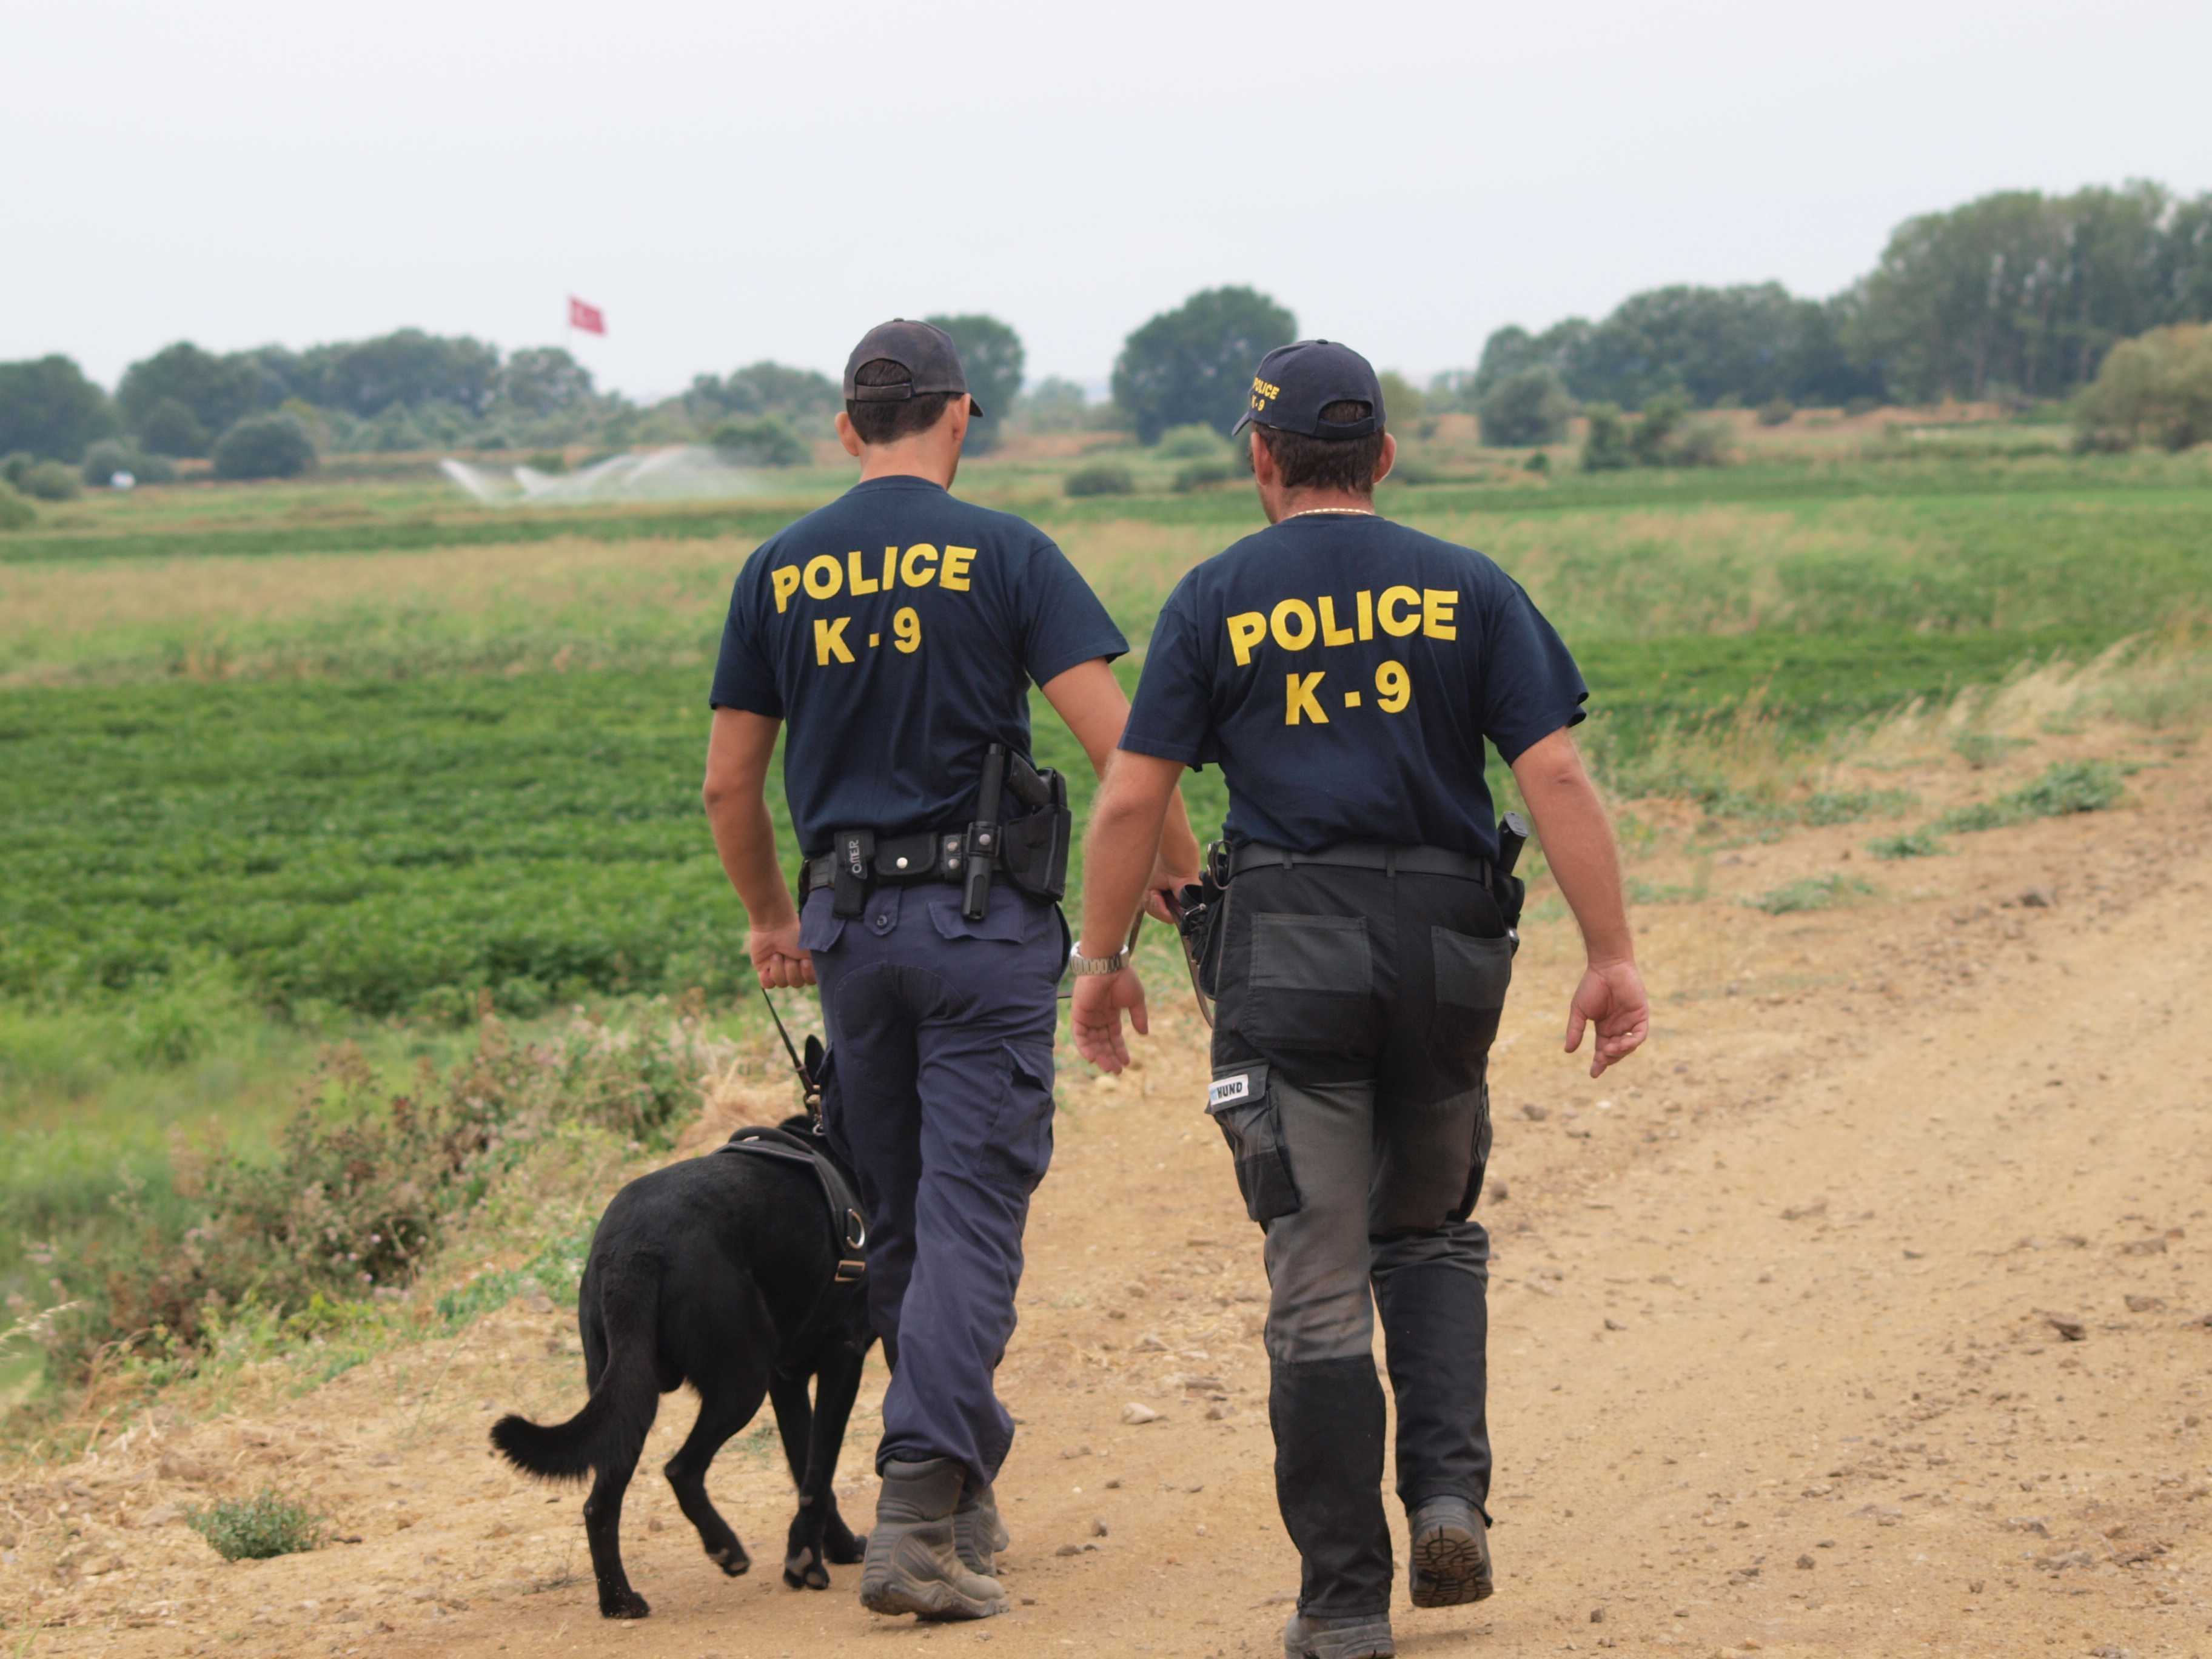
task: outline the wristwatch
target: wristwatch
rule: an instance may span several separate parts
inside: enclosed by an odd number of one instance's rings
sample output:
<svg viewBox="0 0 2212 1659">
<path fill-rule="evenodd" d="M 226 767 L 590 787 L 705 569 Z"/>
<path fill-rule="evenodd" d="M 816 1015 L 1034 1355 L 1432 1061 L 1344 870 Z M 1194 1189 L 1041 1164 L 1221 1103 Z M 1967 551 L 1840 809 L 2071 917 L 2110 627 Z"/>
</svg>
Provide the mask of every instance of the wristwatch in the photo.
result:
<svg viewBox="0 0 2212 1659">
<path fill-rule="evenodd" d="M 1070 970 L 1076 975 L 1105 975 L 1117 973 L 1128 966 L 1134 952 L 1128 947 L 1105 957 L 1087 957 L 1077 948 L 1071 947 L 1069 959 Z"/>
</svg>

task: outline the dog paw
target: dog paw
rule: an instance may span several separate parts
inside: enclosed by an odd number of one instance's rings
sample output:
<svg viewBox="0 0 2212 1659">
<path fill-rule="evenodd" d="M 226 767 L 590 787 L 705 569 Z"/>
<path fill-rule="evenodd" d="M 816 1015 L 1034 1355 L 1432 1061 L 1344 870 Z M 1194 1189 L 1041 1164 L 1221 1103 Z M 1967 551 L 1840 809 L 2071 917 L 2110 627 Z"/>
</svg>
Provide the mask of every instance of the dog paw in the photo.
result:
<svg viewBox="0 0 2212 1659">
<path fill-rule="evenodd" d="M 830 1562 L 837 1565 L 858 1565 L 864 1560 L 866 1545 L 866 1534 L 846 1532 L 841 1539 L 835 1532 L 824 1537 L 824 1551 Z"/>
<path fill-rule="evenodd" d="M 603 1618 L 617 1620 L 639 1620 L 649 1615 L 650 1607 L 646 1599 L 634 1590 L 626 1588 L 617 1592 L 602 1594 L 600 1601 Z"/>
<path fill-rule="evenodd" d="M 830 1578 L 820 1558 L 810 1552 L 801 1551 L 787 1555 L 782 1568 L 783 1581 L 789 1589 L 822 1590 L 830 1589 Z"/>
<path fill-rule="evenodd" d="M 734 1577 L 747 1574 L 751 1565 L 749 1556 L 741 1546 L 734 1542 L 728 1545 L 711 1549 L 707 1552 L 710 1559 L 719 1565 L 726 1576 Z"/>
</svg>

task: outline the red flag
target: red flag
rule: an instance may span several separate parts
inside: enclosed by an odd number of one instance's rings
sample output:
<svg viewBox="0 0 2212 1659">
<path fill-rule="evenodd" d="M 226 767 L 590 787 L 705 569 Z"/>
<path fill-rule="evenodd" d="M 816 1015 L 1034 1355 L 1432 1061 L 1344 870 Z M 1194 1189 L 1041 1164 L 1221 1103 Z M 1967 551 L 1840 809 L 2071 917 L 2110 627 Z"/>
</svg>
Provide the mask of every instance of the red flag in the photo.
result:
<svg viewBox="0 0 2212 1659">
<path fill-rule="evenodd" d="M 573 329 L 604 336 L 606 332 L 605 320 L 602 310 L 572 296 L 569 300 L 569 326 Z"/>
</svg>

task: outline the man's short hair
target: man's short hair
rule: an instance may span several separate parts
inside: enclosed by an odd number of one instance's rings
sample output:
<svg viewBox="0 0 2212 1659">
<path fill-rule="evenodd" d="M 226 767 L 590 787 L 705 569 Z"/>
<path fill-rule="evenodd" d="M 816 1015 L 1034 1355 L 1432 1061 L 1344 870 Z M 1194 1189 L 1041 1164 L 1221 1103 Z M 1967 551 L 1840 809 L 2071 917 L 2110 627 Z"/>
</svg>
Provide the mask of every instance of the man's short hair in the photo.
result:
<svg viewBox="0 0 2212 1659">
<path fill-rule="evenodd" d="M 1364 495 L 1373 493 L 1376 469 L 1381 464 L 1385 435 L 1382 429 L 1356 439 L 1328 439 L 1293 433 L 1256 422 L 1254 428 L 1270 453 L 1285 489 L 1316 488 Z M 1320 412 L 1322 421 L 1347 424 L 1371 415 L 1373 406 L 1363 400 L 1341 399 L 1325 405 Z"/>
<path fill-rule="evenodd" d="M 845 410 L 862 442 L 872 446 L 885 445 L 931 428 L 940 420 L 953 393 L 939 392 L 888 401 L 846 401 Z M 855 373 L 856 386 L 884 386 L 910 383 L 912 376 L 908 368 L 890 359 L 877 358 L 862 364 Z"/>
</svg>

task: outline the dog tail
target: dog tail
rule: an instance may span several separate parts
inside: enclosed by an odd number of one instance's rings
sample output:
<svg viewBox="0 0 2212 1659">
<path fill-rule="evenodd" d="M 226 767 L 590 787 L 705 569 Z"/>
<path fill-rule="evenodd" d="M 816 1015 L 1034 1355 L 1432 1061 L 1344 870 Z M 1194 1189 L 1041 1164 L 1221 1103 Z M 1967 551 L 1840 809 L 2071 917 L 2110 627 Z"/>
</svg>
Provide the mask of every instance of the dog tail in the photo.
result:
<svg viewBox="0 0 2212 1659">
<path fill-rule="evenodd" d="M 594 1470 L 634 1466 L 657 1412 L 659 1391 L 657 1376 L 657 1309 L 659 1274 L 653 1262 L 630 1255 L 608 1262 L 598 1285 L 608 1353 L 606 1366 L 584 1408 L 565 1423 L 544 1426 L 516 1413 L 500 1418 L 489 1433 L 494 1448 L 515 1468 L 542 1479 L 580 1481 Z"/>
</svg>

